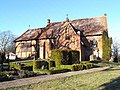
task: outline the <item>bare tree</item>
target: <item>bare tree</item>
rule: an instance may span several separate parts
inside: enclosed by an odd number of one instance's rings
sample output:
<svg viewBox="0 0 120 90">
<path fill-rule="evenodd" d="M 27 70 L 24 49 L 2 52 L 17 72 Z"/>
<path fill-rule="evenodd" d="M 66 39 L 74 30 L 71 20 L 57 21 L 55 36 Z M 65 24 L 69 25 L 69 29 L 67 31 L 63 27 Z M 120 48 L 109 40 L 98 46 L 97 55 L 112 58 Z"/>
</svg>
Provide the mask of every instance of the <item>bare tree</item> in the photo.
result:
<svg viewBox="0 0 120 90">
<path fill-rule="evenodd" d="M 10 51 L 14 51 L 15 49 L 15 45 L 13 41 L 15 40 L 15 36 L 10 32 L 12 31 L 2 31 L 4 32 L 0 32 L 0 52 L 4 52 L 5 53 Z"/>
<path fill-rule="evenodd" d="M 118 61 L 119 57 L 120 49 L 120 44 L 117 39 L 114 39 L 112 46 L 112 51 L 115 58 L 114 62 L 115 61 Z"/>
</svg>

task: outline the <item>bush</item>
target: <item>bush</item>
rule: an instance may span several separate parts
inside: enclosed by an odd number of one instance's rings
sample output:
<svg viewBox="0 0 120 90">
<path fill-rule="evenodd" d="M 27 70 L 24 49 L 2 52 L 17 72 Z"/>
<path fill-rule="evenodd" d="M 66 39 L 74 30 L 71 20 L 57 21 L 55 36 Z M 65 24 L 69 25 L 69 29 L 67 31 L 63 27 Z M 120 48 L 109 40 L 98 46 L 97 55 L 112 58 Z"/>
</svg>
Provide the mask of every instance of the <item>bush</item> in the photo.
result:
<svg viewBox="0 0 120 90">
<path fill-rule="evenodd" d="M 69 51 L 69 58 L 70 64 L 79 64 L 80 62 L 79 57 L 80 59 L 80 55 L 79 51 L 74 50 L 70 50 L 72 51 Z"/>
<path fill-rule="evenodd" d="M 79 56 L 79 51 L 73 50 L 60 50 L 56 49 L 52 51 L 51 56 L 51 58 L 54 62 L 55 60 L 56 67 L 59 67 L 61 65 L 69 65 L 76 64 L 80 63 L 79 58 L 80 54 Z"/>
<path fill-rule="evenodd" d="M 89 69 L 93 67 L 93 64 L 89 62 L 82 62 L 81 64 L 83 65 L 83 69 Z"/>
<path fill-rule="evenodd" d="M 14 68 L 20 70 L 21 70 L 21 64 L 16 62 L 10 62 L 10 69 Z"/>
<path fill-rule="evenodd" d="M 105 60 L 109 60 L 111 55 L 111 49 L 112 39 L 108 37 L 108 33 L 107 32 L 103 32 L 102 39 L 102 44 L 103 42 L 102 47 L 103 52 L 102 55 L 102 59 Z"/>
<path fill-rule="evenodd" d="M 49 70 L 49 62 L 45 60 L 34 60 L 33 63 L 33 71 L 37 71 L 37 69 L 44 69 Z"/>
<path fill-rule="evenodd" d="M 41 74 L 49 74 L 47 75 L 54 74 L 67 72 L 72 70 L 68 69 L 63 69 L 61 68 L 57 69 L 59 68 L 55 69 L 57 68 L 50 70 L 36 69 L 38 70 L 34 72 L 39 72 Z"/>
<path fill-rule="evenodd" d="M 22 61 L 20 62 L 10 62 L 10 69 L 14 68 L 20 70 L 28 70 L 32 71 L 33 63 L 33 61 L 28 61 L 30 62 L 26 61 L 23 62 L 24 61 Z"/>
<path fill-rule="evenodd" d="M 9 72 L 0 72 L 0 82 L 6 81 L 13 80 L 13 78 L 9 76 L 6 76 L 10 74 Z"/>
<path fill-rule="evenodd" d="M 33 71 L 34 71 L 39 68 L 40 68 L 39 63 L 41 62 L 38 60 L 33 60 Z"/>
<path fill-rule="evenodd" d="M 20 70 L 18 73 L 18 78 L 24 78 L 36 76 L 36 74 L 34 72 L 26 70 Z"/>
<path fill-rule="evenodd" d="M 73 64 L 73 69 L 74 71 L 78 71 L 83 69 L 83 65 L 81 64 Z"/>
<path fill-rule="evenodd" d="M 54 62 L 55 60 L 55 64 L 57 68 L 58 67 L 61 65 L 61 61 L 63 58 L 63 54 L 61 50 L 58 50 L 56 49 L 52 51 L 51 54 L 51 58 Z"/>
<path fill-rule="evenodd" d="M 61 65 L 58 67 L 52 67 L 48 70 L 46 70 L 39 68 L 37 68 L 33 71 L 35 72 L 39 72 L 41 74 L 53 74 L 66 72 L 71 71 L 79 71 L 80 70 L 92 68 L 93 64 L 92 66 L 92 63 L 88 62 L 84 63 L 77 64 L 69 65 Z"/>
<path fill-rule="evenodd" d="M 26 70 L 33 71 L 33 66 L 25 66 L 20 68 L 22 69 L 20 70 Z"/>
<path fill-rule="evenodd" d="M 54 74 L 67 72 L 72 70 L 69 69 L 60 69 L 56 70 L 50 70 L 50 74 Z"/>
<path fill-rule="evenodd" d="M 69 50 L 63 50 L 61 51 L 63 55 L 63 58 L 61 60 L 61 65 L 70 65 L 71 63 L 69 58 L 70 54 L 69 56 Z"/>
<path fill-rule="evenodd" d="M 83 64 L 75 64 L 71 65 L 61 65 L 60 68 L 68 69 L 72 71 L 76 71 L 83 70 Z"/>
<path fill-rule="evenodd" d="M 56 61 L 50 61 L 50 67 L 56 67 L 55 62 Z"/>
</svg>

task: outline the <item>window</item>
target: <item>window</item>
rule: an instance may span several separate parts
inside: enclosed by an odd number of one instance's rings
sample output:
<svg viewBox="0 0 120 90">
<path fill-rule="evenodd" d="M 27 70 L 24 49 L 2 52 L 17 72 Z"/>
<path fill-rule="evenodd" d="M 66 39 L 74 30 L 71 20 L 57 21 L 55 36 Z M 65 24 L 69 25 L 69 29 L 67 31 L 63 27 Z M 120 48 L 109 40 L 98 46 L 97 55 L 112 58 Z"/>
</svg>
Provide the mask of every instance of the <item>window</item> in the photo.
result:
<svg viewBox="0 0 120 90">
<path fill-rule="evenodd" d="M 91 49 L 92 49 L 98 46 L 98 43 L 96 39 L 94 39 L 90 41 L 90 45 Z"/>
<path fill-rule="evenodd" d="M 69 29 L 66 29 L 66 33 L 65 31 L 66 36 L 66 40 L 70 40 Z"/>
<path fill-rule="evenodd" d="M 97 47 L 98 45 L 98 43 L 96 39 L 93 39 L 93 44 L 92 42 L 93 47 Z"/>
<path fill-rule="evenodd" d="M 32 48 L 31 47 L 31 42 L 21 42 L 21 51 L 24 52 L 31 52 Z"/>
</svg>

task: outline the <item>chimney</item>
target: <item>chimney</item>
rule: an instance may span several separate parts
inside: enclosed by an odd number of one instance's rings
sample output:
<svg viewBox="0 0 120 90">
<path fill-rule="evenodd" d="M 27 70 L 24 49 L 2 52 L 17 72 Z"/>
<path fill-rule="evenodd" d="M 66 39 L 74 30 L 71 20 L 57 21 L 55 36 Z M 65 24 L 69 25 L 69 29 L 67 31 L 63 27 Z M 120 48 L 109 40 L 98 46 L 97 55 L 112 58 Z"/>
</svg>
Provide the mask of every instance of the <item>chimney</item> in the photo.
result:
<svg viewBox="0 0 120 90">
<path fill-rule="evenodd" d="M 50 22 L 50 19 L 46 20 L 48 21 L 47 23 L 49 26 Z"/>
<path fill-rule="evenodd" d="M 104 13 L 104 16 L 107 16 L 107 13 Z"/>
</svg>

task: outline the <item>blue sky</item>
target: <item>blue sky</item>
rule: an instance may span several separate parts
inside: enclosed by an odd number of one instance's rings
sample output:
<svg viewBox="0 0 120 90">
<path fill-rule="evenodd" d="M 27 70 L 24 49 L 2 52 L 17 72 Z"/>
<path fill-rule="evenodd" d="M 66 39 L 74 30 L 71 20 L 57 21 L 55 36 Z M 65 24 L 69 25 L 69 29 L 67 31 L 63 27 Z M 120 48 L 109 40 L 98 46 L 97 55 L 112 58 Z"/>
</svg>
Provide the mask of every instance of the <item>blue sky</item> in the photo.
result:
<svg viewBox="0 0 120 90">
<path fill-rule="evenodd" d="M 29 27 L 30 24 L 30 28 L 36 28 L 43 27 L 47 25 L 47 21 L 48 17 L 53 22 L 60 21 L 64 21 L 66 18 L 66 14 L 68 14 L 69 19 L 73 20 L 74 19 L 86 18 L 90 17 L 103 16 L 106 11 L 107 15 L 107 19 L 108 23 L 109 35 L 110 36 L 114 38 L 119 38 L 120 32 L 119 33 L 120 25 L 120 4 L 120 0 L 0 0 L 0 31 L 4 31 L 8 30 L 12 31 L 12 33 L 18 36 L 19 36 L 26 31 Z"/>
</svg>

